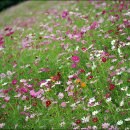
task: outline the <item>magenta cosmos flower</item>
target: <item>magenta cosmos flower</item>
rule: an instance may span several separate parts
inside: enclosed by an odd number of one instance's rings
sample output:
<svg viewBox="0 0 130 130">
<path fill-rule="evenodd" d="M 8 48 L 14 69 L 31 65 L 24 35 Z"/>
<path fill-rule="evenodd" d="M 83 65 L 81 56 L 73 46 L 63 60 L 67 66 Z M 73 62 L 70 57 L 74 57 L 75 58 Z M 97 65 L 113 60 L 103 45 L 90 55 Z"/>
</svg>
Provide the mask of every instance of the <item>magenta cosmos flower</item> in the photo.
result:
<svg viewBox="0 0 130 130">
<path fill-rule="evenodd" d="M 75 64 L 74 62 L 71 66 L 71 68 L 76 68 L 77 66 L 76 62 Z"/>
<path fill-rule="evenodd" d="M 68 11 L 63 11 L 62 14 L 62 18 L 66 18 L 68 15 L 69 14 Z"/>
<path fill-rule="evenodd" d="M 17 80 L 15 79 L 13 80 L 12 81 L 13 86 L 14 85 L 17 84 Z"/>
<path fill-rule="evenodd" d="M 78 56 L 72 56 L 71 60 L 72 58 L 72 62 L 73 61 L 77 63 L 81 60 L 80 59 Z"/>
</svg>

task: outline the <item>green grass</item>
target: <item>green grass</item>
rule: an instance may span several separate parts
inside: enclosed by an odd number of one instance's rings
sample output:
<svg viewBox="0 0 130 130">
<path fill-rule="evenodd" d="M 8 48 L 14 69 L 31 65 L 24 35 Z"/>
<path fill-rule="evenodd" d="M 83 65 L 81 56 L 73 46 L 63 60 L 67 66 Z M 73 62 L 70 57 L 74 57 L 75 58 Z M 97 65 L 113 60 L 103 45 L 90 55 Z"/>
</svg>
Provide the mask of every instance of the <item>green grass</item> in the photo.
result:
<svg viewBox="0 0 130 130">
<path fill-rule="evenodd" d="M 129 104 L 130 104 L 128 93 L 130 93 L 129 84 L 129 49 L 129 45 L 125 45 L 130 41 L 126 39 L 129 35 L 129 28 L 124 25 L 123 30 L 124 35 L 121 31 L 117 36 L 117 26 L 123 24 L 123 19 L 127 19 L 130 17 L 123 15 L 129 11 L 124 8 L 122 12 L 119 12 L 118 8 L 121 3 L 112 1 L 111 2 L 107 1 L 105 7 L 102 7 L 103 2 L 99 2 L 93 1 L 93 3 L 86 1 L 27 1 L 0 13 L 1 17 L 0 22 L 0 34 L 2 34 L 4 38 L 3 48 L 0 52 L 0 74 L 6 74 L 6 78 L 1 78 L 0 85 L 0 95 L 2 95 L 4 90 L 11 88 L 12 90 L 0 98 L 0 106 L 6 104 L 5 108 L 0 107 L 0 123 L 5 123 L 3 129 L 53 129 L 71 129 L 78 128 L 76 129 L 91 127 L 95 126 L 99 129 L 103 129 L 102 124 L 109 123 L 109 128 L 113 126 L 121 129 L 130 128 L 129 121 L 125 121 L 126 118 L 130 118 Z M 97 29 L 88 30 L 79 41 L 75 39 L 70 39 L 66 33 L 69 29 L 71 34 L 73 34 L 76 25 L 76 33 L 79 33 L 82 27 L 88 27 L 95 21 L 99 21 L 100 17 L 104 20 Z M 61 72 L 61 79 L 60 77 L 61 84 L 55 85 L 56 82 L 51 80 L 51 88 L 48 92 L 44 85 L 41 89 L 39 84 L 42 80 L 46 80 L 57 74 L 59 72 Z M 76 83 L 76 79 L 69 80 L 68 76 L 75 74 L 80 70 L 78 69 L 84 69 L 85 73 L 78 75 L 78 78 L 87 85 L 83 89 L 81 85 Z M 30 88 L 26 86 L 33 84 L 33 88 L 36 92 L 42 89 L 45 91 L 40 98 L 33 98 L 30 94 Z M 116 58 L 111 58 L 107 57 L 107 62 L 102 62 L 102 56 L 97 56 L 97 53 L 102 52 L 108 52 L 110 56 L 114 55 Z M 71 68 L 72 61 L 71 57 L 76 55 L 81 59 L 76 68 Z M 14 33 L 10 36 L 5 36 L 4 28 L 9 25 L 14 29 Z M 117 45 L 119 40 L 122 56 L 119 55 L 118 50 L 119 46 L 117 46 L 115 50 L 110 49 L 112 48 L 111 41 L 116 40 Z M 72 82 L 73 89 L 69 92 L 74 92 L 74 96 L 68 96 L 68 92 L 64 90 L 70 85 L 67 85 L 68 80 Z M 24 106 L 31 107 L 30 109 L 25 111 L 36 116 L 27 120 L 27 116 L 21 114 L 24 110 Z M 91 116 L 88 123 L 82 123 L 72 126 L 73 123 L 87 116 Z M 61 16 L 63 11 L 68 10 L 72 23 L 71 25 L 66 18 L 64 20 Z M 101 102 L 101 104 L 92 107 L 88 106 L 89 99 L 95 97 L 95 102 Z M 113 17 L 116 13 L 121 18 L 113 23 L 107 19 L 112 15 Z M 33 42 L 28 43 L 30 47 L 25 48 L 22 46 L 23 40 L 27 40 L 27 38 Z M 16 92 L 17 89 L 24 87 L 28 89 L 28 93 Z M 115 85 L 115 89 L 111 91 L 109 89 L 109 83 L 108 79 Z M 64 40 L 56 40 L 52 38 L 45 39 L 44 36 L 49 36 L 53 37 L 53 35 L 57 38 L 61 37 Z M 106 103 L 105 95 L 110 92 L 111 101 Z M 40 68 L 49 68 L 51 72 L 43 72 L 39 73 Z M 122 73 L 114 76 L 110 76 L 111 72 L 118 71 Z M 59 92 L 64 93 L 64 98 L 59 100 L 58 96 Z M 67 49 L 60 48 L 62 43 L 69 45 Z M 66 108 L 63 108 L 59 105 L 63 102 L 67 102 Z M 88 80 L 86 74 L 89 73 L 94 77 L 90 80 Z M 46 100 L 50 100 L 52 104 L 48 107 L 46 107 Z M 11 97 L 10 98 L 9 102 L 5 102 L 3 98 L 7 96 Z M 17 85 L 12 85 L 12 79 L 17 79 Z M 27 85 L 20 82 L 22 78 L 27 80 Z M 73 111 L 71 105 L 79 101 Z M 105 37 L 109 30 L 113 30 L 113 32 L 109 34 L 109 37 Z M 7 76 L 8 71 L 14 72 L 12 76 Z M 30 100 L 22 100 L 23 95 L 28 97 Z M 40 43 L 50 41 L 50 44 L 41 45 Z M 116 125 L 119 120 L 122 120 L 124 124 Z M 93 111 L 101 111 L 96 115 L 92 115 Z M 99 118 L 97 122 L 91 121 L 95 117 Z M 22 93 L 19 98 L 13 97 L 19 93 Z M 83 47 L 89 49 L 85 52 L 81 51 Z M 127 91 L 122 91 L 122 88 L 126 87 L 127 85 L 128 87 Z M 122 107 L 119 103 L 124 99 L 124 104 Z M 104 10 L 108 12 L 104 15 L 100 14 Z M 87 15 L 89 20 L 79 17 L 83 17 Z M 61 127 L 60 123 L 64 121 L 65 125 Z M 127 0 L 124 4 L 129 6 L 129 2 Z M 95 8 L 96 4 L 100 4 L 99 8 Z M 52 31 L 48 32 L 47 28 L 52 28 Z M 17 63 L 17 67 L 13 67 L 13 63 Z M 92 69 L 93 64 L 95 64 L 97 68 Z M 110 71 L 110 66 L 114 66 L 114 69 Z M 72 12 L 79 13 L 79 15 L 71 14 Z M 83 40 L 85 40 L 87 44 L 82 44 Z M 75 50 L 78 46 L 79 48 L 76 54 Z M 115 12 L 110 12 L 111 9 L 115 9 Z M 106 50 L 103 48 L 105 47 L 109 48 Z M 118 59 L 114 62 L 112 60 L 114 59 Z M 86 64 L 91 65 L 88 68 Z M 83 101 L 80 99 L 86 97 Z M 113 6 L 117 4 L 117 8 Z M 98 17 L 94 17 L 99 13 Z M 54 25 L 59 24 L 59 27 Z M 109 112 L 104 112 L 109 109 Z M 118 63 L 123 62 L 122 65 Z M 125 70 L 118 70 L 124 68 Z M 2 84 L 7 83 L 6 86 Z M 93 44 L 92 48 L 89 47 Z M 123 82 L 119 84 L 121 80 Z M 34 104 L 38 104 L 35 107 Z"/>
</svg>

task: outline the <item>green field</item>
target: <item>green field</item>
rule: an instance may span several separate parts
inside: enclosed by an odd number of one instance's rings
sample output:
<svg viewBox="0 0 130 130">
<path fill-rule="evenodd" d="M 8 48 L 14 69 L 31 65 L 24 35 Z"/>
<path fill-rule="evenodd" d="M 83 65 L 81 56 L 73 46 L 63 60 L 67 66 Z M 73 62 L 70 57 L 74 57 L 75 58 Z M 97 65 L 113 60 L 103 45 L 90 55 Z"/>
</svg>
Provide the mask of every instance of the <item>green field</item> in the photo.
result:
<svg viewBox="0 0 130 130">
<path fill-rule="evenodd" d="M 45 129 L 49 130 L 56 129 L 75 130 L 79 129 L 84 130 L 98 130 L 102 129 L 115 130 L 130 130 L 130 46 L 130 1 L 98 1 L 94 0 L 82 1 L 60 1 L 56 1 L 26 1 L 10 8 L 0 13 L 0 128 L 4 130 L 7 129 Z"/>
</svg>

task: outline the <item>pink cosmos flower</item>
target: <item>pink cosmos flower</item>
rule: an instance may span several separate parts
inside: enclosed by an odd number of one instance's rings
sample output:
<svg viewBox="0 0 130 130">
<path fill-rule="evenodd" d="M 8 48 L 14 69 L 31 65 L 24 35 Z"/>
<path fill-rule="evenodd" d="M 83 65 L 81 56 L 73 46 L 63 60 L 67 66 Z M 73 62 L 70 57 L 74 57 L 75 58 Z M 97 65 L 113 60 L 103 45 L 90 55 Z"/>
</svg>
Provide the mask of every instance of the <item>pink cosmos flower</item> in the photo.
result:
<svg viewBox="0 0 130 130">
<path fill-rule="evenodd" d="M 10 98 L 9 96 L 5 97 L 4 100 L 5 102 L 9 102 Z"/>
<path fill-rule="evenodd" d="M 1 47 L 4 43 L 4 41 L 2 40 L 0 40 L 0 45 Z"/>
<path fill-rule="evenodd" d="M 4 40 L 2 35 L 0 33 L 0 45 L 1 47 L 4 43 Z"/>
<path fill-rule="evenodd" d="M 36 97 L 37 95 L 35 91 L 33 89 L 32 91 L 31 89 L 30 94 L 32 97 Z"/>
<path fill-rule="evenodd" d="M 22 97 L 22 100 L 26 100 L 26 96 L 24 94 Z"/>
<path fill-rule="evenodd" d="M 61 105 L 61 107 L 66 107 L 66 102 L 62 102 Z"/>
<path fill-rule="evenodd" d="M 73 96 L 74 94 L 74 92 L 68 92 L 68 96 Z"/>
<path fill-rule="evenodd" d="M 128 35 L 127 40 L 130 40 L 130 36 L 129 37 Z"/>
<path fill-rule="evenodd" d="M 43 72 L 50 72 L 50 69 L 48 68 L 40 68 L 40 70 L 38 71 Z"/>
<path fill-rule="evenodd" d="M 73 61 L 77 63 L 81 60 L 80 59 L 78 56 L 72 56 L 72 61 Z"/>
<path fill-rule="evenodd" d="M 110 124 L 108 123 L 103 123 L 102 126 L 103 129 L 107 129 L 108 128 Z"/>
<path fill-rule="evenodd" d="M 3 37 L 0 33 L 0 40 L 4 39 L 3 38 Z"/>
<path fill-rule="evenodd" d="M 20 112 L 21 116 L 22 115 L 30 116 L 30 113 L 28 112 Z"/>
<path fill-rule="evenodd" d="M 5 78 L 6 76 L 6 74 L 2 73 L 0 74 L 0 78 Z"/>
<path fill-rule="evenodd" d="M 76 62 L 75 64 L 74 62 L 71 66 L 71 68 L 76 68 L 77 66 Z"/>
<path fill-rule="evenodd" d="M 61 99 L 64 97 L 64 94 L 60 92 L 58 95 L 58 98 Z"/>
<path fill-rule="evenodd" d="M 91 31 L 93 29 L 95 29 L 100 26 L 99 25 L 96 21 L 92 23 L 90 27 Z"/>
<path fill-rule="evenodd" d="M 3 128 L 5 125 L 5 123 L 0 123 L 0 128 Z"/>
</svg>

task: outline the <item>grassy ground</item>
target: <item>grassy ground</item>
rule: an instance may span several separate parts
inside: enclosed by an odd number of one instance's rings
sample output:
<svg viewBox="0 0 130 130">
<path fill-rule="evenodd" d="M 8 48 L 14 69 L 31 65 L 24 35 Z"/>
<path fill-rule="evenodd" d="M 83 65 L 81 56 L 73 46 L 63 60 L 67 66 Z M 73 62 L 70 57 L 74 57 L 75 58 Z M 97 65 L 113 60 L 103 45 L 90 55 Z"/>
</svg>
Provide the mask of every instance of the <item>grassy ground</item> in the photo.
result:
<svg viewBox="0 0 130 130">
<path fill-rule="evenodd" d="M 85 129 L 89 130 L 94 129 L 129 129 L 130 125 L 130 113 L 129 109 L 130 103 L 130 92 L 129 85 L 130 79 L 129 75 L 130 71 L 129 65 L 130 27 L 129 19 L 130 15 L 130 2 L 126 1 L 123 2 L 115 1 L 108 2 L 98 1 L 32 1 L 27 1 L 0 13 L 0 78 L 0 128 L 7 129 Z"/>
</svg>

